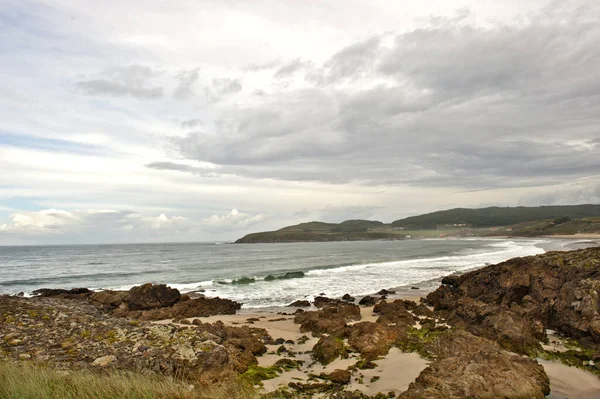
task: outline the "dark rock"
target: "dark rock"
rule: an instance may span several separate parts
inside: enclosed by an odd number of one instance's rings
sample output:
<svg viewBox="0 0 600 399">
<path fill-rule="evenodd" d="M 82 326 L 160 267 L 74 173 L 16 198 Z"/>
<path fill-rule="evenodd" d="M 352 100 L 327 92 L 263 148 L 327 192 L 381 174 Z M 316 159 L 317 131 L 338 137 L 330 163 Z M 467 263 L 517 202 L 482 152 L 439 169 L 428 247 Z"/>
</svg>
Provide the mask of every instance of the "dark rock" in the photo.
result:
<svg viewBox="0 0 600 399">
<path fill-rule="evenodd" d="M 92 294 L 93 292 L 86 288 L 61 289 L 51 289 L 44 288 L 33 291 L 33 296 L 46 297 L 55 297 L 59 296 L 66 299 L 76 299 L 82 297 L 86 297 Z"/>
<path fill-rule="evenodd" d="M 378 292 L 377 291 L 377 295 L 389 295 L 397 293 L 393 290 L 392 290 L 383 289 Z"/>
<path fill-rule="evenodd" d="M 330 336 L 322 336 L 319 340 L 314 346 L 312 350 L 313 351 L 312 355 L 314 359 L 324 365 L 326 365 L 330 363 L 339 357 L 347 357 L 344 343 L 341 339 Z"/>
<path fill-rule="evenodd" d="M 382 301 L 373 307 L 373 312 L 379 315 L 377 322 L 384 324 L 394 324 L 407 327 L 413 325 L 418 319 L 418 317 L 414 316 L 409 312 L 417 308 L 416 303 L 399 299 L 392 302 Z"/>
<path fill-rule="evenodd" d="M 95 302 L 104 307 L 109 308 L 114 308 L 119 307 L 128 296 L 128 292 L 124 291 L 113 291 L 108 290 L 96 292 L 90 295 L 90 299 Z"/>
<path fill-rule="evenodd" d="M 406 399 L 430 398 L 435 399 L 486 398 L 530 398 L 541 399 L 550 393 L 549 381 L 542 366 L 532 359 L 504 351 L 494 342 L 459 330 L 449 333 L 441 334 L 429 343 L 429 347 L 438 360 L 429 365 L 399 398 Z"/>
<path fill-rule="evenodd" d="M 272 281 L 276 279 L 276 277 L 272 275 L 267 275 L 264 279 L 264 281 Z"/>
<path fill-rule="evenodd" d="M 337 300 L 322 296 L 318 296 L 314 298 L 314 303 L 315 307 L 320 308 L 326 305 L 333 304 L 334 304 L 340 301 Z"/>
<path fill-rule="evenodd" d="M 254 278 L 246 277 L 242 277 L 240 278 L 232 281 L 231 284 L 238 285 L 242 285 L 254 283 L 256 282 L 256 279 Z"/>
<path fill-rule="evenodd" d="M 376 304 L 376 300 L 374 297 L 370 296 L 365 296 L 360 300 L 358 304 L 362 306 L 373 306 Z"/>
<path fill-rule="evenodd" d="M 161 320 L 179 318 L 208 317 L 214 315 L 222 315 L 235 314 L 237 310 L 241 308 L 241 304 L 237 302 L 227 299 L 217 298 L 198 298 L 183 302 L 180 302 L 170 307 L 154 309 L 142 312 L 138 317 L 142 320 Z"/>
<path fill-rule="evenodd" d="M 460 280 L 460 276 L 456 275 L 449 275 L 451 276 L 447 276 L 442 279 L 442 284 L 452 286 L 458 287 Z"/>
<path fill-rule="evenodd" d="M 288 272 L 278 278 L 285 279 L 301 278 L 305 276 L 305 273 L 301 271 L 298 271 L 294 272 Z"/>
<path fill-rule="evenodd" d="M 310 302 L 307 300 L 297 300 L 288 305 L 288 307 L 310 307 Z"/>
<path fill-rule="evenodd" d="M 362 358 L 368 361 L 376 359 L 377 357 L 386 355 L 393 344 L 398 338 L 398 329 L 379 323 L 365 322 L 361 322 L 351 326 L 350 334 L 348 341 L 350 346 L 355 350 L 361 354 Z"/>
<path fill-rule="evenodd" d="M 350 383 L 352 375 L 350 371 L 337 369 L 332 372 L 328 374 L 322 373 L 320 377 L 330 381 L 335 384 L 340 385 L 345 385 Z"/>
<path fill-rule="evenodd" d="M 181 295 L 179 291 L 166 286 L 165 284 L 160 284 L 156 285 L 149 283 L 143 285 L 133 287 L 129 290 L 129 294 L 126 300 L 129 310 L 147 310 L 171 306 L 175 304 L 180 299 Z"/>
<path fill-rule="evenodd" d="M 360 308 L 353 304 L 349 304 L 341 301 L 338 303 L 326 305 L 320 311 L 304 312 L 300 313 L 295 316 L 294 321 L 296 324 L 300 324 L 300 332 L 311 332 L 316 335 L 325 333 L 333 335 L 337 337 L 344 337 L 347 333 L 347 321 L 356 320 L 361 320 Z"/>
<path fill-rule="evenodd" d="M 349 294 L 344 294 L 346 295 L 342 296 L 342 300 L 349 302 L 353 302 L 355 301 L 355 297 L 350 296 Z"/>
<path fill-rule="evenodd" d="M 543 329 L 552 329 L 580 341 L 591 340 L 600 350 L 600 336 L 591 332 L 590 325 L 596 317 L 600 317 L 600 247 L 566 252 L 550 252 L 539 255 L 513 259 L 483 268 L 446 281 L 449 285 L 444 285 L 427 296 L 427 302 L 437 310 L 447 311 L 450 323 L 464 323 L 470 325 L 470 331 L 497 339 L 507 349 L 520 351 L 534 351 L 533 339 L 544 339 Z"/>
<path fill-rule="evenodd" d="M 412 285 L 411 290 L 418 290 L 421 288 L 414 286 L 413 287 Z"/>
<path fill-rule="evenodd" d="M 278 338 L 273 341 L 274 346 L 275 345 L 281 345 L 285 343 L 285 339 L 283 338 Z"/>
</svg>

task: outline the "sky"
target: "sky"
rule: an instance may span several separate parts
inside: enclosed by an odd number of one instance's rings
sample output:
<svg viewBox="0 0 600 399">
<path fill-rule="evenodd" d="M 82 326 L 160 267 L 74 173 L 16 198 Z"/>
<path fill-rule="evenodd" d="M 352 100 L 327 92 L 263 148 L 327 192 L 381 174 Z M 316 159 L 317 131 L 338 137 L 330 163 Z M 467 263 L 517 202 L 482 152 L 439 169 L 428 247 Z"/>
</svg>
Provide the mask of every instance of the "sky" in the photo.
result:
<svg viewBox="0 0 600 399">
<path fill-rule="evenodd" d="M 109 243 L 234 240 L 249 232 L 275 229 L 310 220 L 337 222 L 355 218 L 391 221 L 407 216 L 456 207 L 469 207 L 600 203 L 600 3 L 596 1 L 488 0 L 355 1 L 121 0 L 0 0 L 0 245 Z"/>
</svg>

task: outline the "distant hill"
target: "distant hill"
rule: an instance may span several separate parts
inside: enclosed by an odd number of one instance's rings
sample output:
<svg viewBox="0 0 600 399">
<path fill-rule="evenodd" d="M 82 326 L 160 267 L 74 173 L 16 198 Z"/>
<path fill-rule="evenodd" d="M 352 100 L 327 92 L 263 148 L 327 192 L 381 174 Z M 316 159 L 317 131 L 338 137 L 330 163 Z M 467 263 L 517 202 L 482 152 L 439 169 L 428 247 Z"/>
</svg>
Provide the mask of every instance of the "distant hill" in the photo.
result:
<svg viewBox="0 0 600 399">
<path fill-rule="evenodd" d="M 379 221 L 363 220 L 349 220 L 339 223 L 328 223 L 315 221 L 286 227 L 279 230 L 248 234 L 235 243 L 270 243 L 293 242 L 353 241 L 432 237 L 497 236 L 530 236 L 553 235 L 600 234 L 600 205 L 574 205 L 570 206 L 513 207 L 492 207 L 476 209 L 459 208 L 435 212 L 394 221 L 390 224 L 385 224 Z"/>
<path fill-rule="evenodd" d="M 328 223 L 315 221 L 286 227 L 276 231 L 272 231 L 249 234 L 242 238 L 236 241 L 236 243 L 250 243 L 267 242 L 271 243 L 280 242 L 325 241 L 352 241 L 386 239 L 400 239 L 405 237 L 401 232 L 389 231 L 377 231 L 387 225 L 379 221 L 361 220 L 348 220 L 341 223 Z"/>
<path fill-rule="evenodd" d="M 579 219 L 600 216 L 600 205 L 585 205 L 553 206 L 527 207 L 492 207 L 476 209 L 460 208 L 434 212 L 422 215 L 410 217 L 394 221 L 391 226 L 409 229 L 435 229 L 439 226 L 450 225 L 466 225 L 476 228 L 481 228 L 514 225 L 527 222 L 567 218 L 572 219 Z"/>
</svg>

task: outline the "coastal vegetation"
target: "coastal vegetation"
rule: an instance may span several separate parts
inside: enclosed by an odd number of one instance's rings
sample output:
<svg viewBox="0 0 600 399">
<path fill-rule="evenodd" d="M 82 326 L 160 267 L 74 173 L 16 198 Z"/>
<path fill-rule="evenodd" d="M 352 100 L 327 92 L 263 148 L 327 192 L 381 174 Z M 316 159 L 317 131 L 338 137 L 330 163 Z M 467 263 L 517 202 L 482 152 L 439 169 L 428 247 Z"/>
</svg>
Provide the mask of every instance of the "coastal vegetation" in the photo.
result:
<svg viewBox="0 0 600 399">
<path fill-rule="evenodd" d="M 4 361 L 0 361 L 0 399 L 112 399 L 116 398 L 125 399 L 244 399 L 258 398 L 258 394 L 252 385 L 240 379 L 231 379 L 222 384 L 209 386 L 203 385 L 193 385 L 186 381 L 176 379 L 162 375 L 125 372 L 100 373 L 87 370 L 62 370 L 21 362 L 20 364 Z"/>
<path fill-rule="evenodd" d="M 491 207 L 476 209 L 458 208 L 409 217 L 392 222 L 392 226 L 408 229 L 434 229 L 440 226 L 466 225 L 475 228 L 486 228 L 500 226 L 508 226 L 528 222 L 547 220 L 552 221 L 556 220 L 565 222 L 572 219 L 579 219 L 593 217 L 600 218 L 600 205 L 586 205 L 554 206 L 522 207 Z"/>
<path fill-rule="evenodd" d="M 251 233 L 239 239 L 235 243 L 264 243 L 383 240 L 413 238 L 425 238 L 463 236 L 504 236 L 527 237 L 549 235 L 600 234 L 600 205 L 573 205 L 569 206 L 512 207 L 492 207 L 477 209 L 459 208 L 441 211 L 400 219 L 388 224 L 379 221 L 361 220 L 350 220 L 339 223 L 311 222 L 290 226 L 274 231 Z"/>
</svg>

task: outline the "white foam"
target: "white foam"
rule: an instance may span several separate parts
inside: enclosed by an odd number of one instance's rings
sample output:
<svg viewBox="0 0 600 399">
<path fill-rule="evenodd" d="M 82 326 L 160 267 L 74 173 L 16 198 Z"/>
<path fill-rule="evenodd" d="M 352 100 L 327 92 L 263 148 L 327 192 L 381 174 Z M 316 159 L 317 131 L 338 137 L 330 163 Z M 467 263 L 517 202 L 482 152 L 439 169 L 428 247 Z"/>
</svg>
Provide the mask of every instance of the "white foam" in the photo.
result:
<svg viewBox="0 0 600 399">
<path fill-rule="evenodd" d="M 246 285 L 225 285 L 208 282 L 171 285 L 184 290 L 193 290 L 188 288 L 193 286 L 206 288 L 210 286 L 219 296 L 232 299 L 244 303 L 246 308 L 277 306 L 284 306 L 297 299 L 306 298 L 310 299 L 321 293 L 334 297 L 349 293 L 353 295 L 364 295 L 386 288 L 409 285 L 413 285 L 457 272 L 461 272 L 485 266 L 490 263 L 498 263 L 511 258 L 539 254 L 545 251 L 537 246 L 544 240 L 508 240 L 488 239 L 492 242 L 481 250 L 467 250 L 454 255 L 379 263 L 369 263 L 308 271 L 304 278 L 277 280 L 268 282 L 260 280 Z"/>
</svg>

